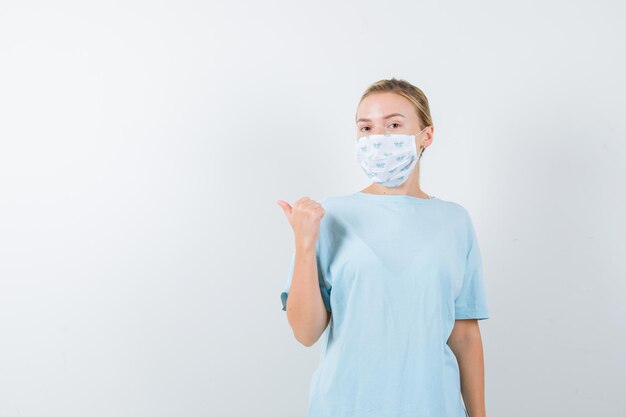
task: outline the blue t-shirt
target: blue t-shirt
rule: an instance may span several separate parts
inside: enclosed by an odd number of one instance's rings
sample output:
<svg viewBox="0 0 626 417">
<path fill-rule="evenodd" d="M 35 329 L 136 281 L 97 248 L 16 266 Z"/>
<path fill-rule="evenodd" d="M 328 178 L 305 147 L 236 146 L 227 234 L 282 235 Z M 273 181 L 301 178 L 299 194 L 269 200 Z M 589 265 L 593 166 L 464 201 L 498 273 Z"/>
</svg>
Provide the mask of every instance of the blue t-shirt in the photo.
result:
<svg viewBox="0 0 626 417">
<path fill-rule="evenodd" d="M 327 197 L 319 202 L 325 210 L 316 247 L 320 289 L 326 309 L 332 313 L 330 322 L 321 338 L 321 356 L 319 365 L 312 377 L 309 390 L 309 417 L 465 417 L 466 413 L 460 390 L 460 376 L 457 360 L 447 342 L 456 319 L 489 319 L 479 247 L 471 219 L 466 209 L 457 203 L 436 198 L 425 199 L 404 195 L 380 195 L 358 192 L 350 195 Z M 285 289 L 280 295 L 284 311 L 292 278 L 295 256 L 294 251 Z"/>
</svg>

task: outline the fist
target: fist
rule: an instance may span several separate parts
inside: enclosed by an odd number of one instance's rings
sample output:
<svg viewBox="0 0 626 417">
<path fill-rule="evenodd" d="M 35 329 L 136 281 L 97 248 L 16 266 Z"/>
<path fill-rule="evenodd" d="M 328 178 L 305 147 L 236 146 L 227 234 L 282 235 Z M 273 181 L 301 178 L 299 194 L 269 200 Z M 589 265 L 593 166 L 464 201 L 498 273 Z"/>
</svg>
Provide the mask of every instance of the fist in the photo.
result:
<svg viewBox="0 0 626 417">
<path fill-rule="evenodd" d="M 320 222 L 326 212 L 320 203 L 307 197 L 303 197 L 298 200 L 292 206 L 287 202 L 283 200 L 278 200 L 277 204 L 281 206 L 294 233 L 294 237 L 297 245 L 307 247 L 315 247 L 319 234 Z"/>
</svg>

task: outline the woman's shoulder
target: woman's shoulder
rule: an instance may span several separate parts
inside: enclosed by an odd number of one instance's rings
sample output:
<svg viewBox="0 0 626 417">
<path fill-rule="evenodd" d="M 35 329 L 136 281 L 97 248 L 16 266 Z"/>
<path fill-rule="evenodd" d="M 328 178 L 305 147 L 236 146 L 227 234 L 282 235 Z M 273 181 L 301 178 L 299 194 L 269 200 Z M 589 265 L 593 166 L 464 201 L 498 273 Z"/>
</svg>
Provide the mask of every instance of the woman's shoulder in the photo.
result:
<svg viewBox="0 0 626 417">
<path fill-rule="evenodd" d="M 439 200 L 452 211 L 460 215 L 464 216 L 469 214 L 467 209 L 460 203 L 456 201 L 440 199 Z"/>
<path fill-rule="evenodd" d="M 354 197 L 354 194 L 336 194 L 334 195 L 328 195 L 320 200 L 319 202 L 325 210 L 330 211 L 341 211 L 342 209 L 346 209 L 350 210 L 357 202 Z"/>
</svg>

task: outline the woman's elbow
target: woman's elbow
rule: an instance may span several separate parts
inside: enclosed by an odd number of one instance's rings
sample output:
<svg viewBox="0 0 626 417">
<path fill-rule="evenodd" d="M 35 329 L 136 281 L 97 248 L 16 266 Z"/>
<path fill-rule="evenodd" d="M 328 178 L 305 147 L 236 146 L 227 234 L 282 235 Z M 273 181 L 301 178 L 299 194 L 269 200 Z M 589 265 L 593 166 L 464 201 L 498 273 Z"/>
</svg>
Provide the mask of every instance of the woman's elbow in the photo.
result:
<svg viewBox="0 0 626 417">
<path fill-rule="evenodd" d="M 325 330 L 330 320 L 331 313 L 325 310 L 326 313 L 321 321 L 313 320 L 303 320 L 293 319 L 288 316 L 290 319 L 289 321 L 293 332 L 294 338 L 305 347 L 311 347 L 318 341 Z"/>
</svg>

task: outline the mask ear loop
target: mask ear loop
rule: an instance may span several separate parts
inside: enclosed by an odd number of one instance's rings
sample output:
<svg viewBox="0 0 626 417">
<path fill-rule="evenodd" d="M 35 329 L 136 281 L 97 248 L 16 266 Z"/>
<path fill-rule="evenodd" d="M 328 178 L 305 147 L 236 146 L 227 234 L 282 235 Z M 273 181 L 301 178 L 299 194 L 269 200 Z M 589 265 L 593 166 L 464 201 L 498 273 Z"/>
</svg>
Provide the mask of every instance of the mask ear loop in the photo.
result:
<svg viewBox="0 0 626 417">
<path fill-rule="evenodd" d="M 425 149 L 425 147 L 421 146 L 420 147 L 418 158 L 418 163 L 421 159 L 421 157 Z M 428 125 L 421 130 L 421 131 L 416 134 L 415 135 L 416 140 L 418 136 L 428 128 Z"/>
</svg>

